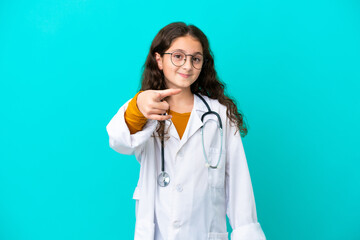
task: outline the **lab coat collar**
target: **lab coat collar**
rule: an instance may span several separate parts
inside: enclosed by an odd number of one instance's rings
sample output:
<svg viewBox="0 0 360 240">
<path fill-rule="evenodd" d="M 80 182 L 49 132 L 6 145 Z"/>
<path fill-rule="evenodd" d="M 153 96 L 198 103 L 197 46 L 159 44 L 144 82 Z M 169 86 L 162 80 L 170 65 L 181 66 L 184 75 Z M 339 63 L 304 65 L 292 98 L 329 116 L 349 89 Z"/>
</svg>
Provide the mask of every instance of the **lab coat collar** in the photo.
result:
<svg viewBox="0 0 360 240">
<path fill-rule="evenodd" d="M 195 110 L 203 113 L 208 111 L 208 110 L 205 104 L 198 96 L 194 94 L 194 105 L 193 109 L 195 109 Z M 211 109 L 211 105 L 208 97 L 200 94 L 208 104 L 210 107 Z"/>
</svg>

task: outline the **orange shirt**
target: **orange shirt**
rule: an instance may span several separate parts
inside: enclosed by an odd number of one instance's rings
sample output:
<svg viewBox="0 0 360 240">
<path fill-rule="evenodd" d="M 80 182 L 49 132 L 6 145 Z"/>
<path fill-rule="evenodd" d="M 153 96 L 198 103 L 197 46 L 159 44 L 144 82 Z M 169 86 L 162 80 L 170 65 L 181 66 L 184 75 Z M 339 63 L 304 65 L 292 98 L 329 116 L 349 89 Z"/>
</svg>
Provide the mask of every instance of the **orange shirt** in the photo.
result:
<svg viewBox="0 0 360 240">
<path fill-rule="evenodd" d="M 137 132 L 142 130 L 143 126 L 146 124 L 147 120 L 137 107 L 137 97 L 140 92 L 139 91 L 129 103 L 128 107 L 125 112 L 125 120 L 131 134 L 133 134 Z M 177 131 L 180 138 L 181 139 L 186 128 L 191 112 L 185 113 L 179 113 L 169 110 L 169 114 L 172 115 L 172 116 L 171 120 L 175 127 Z"/>
<path fill-rule="evenodd" d="M 169 110 L 169 115 L 172 115 L 171 121 L 172 121 L 177 131 L 180 138 L 181 139 L 186 128 L 188 121 L 190 117 L 191 112 L 185 113 L 178 113 L 171 110 Z"/>
</svg>

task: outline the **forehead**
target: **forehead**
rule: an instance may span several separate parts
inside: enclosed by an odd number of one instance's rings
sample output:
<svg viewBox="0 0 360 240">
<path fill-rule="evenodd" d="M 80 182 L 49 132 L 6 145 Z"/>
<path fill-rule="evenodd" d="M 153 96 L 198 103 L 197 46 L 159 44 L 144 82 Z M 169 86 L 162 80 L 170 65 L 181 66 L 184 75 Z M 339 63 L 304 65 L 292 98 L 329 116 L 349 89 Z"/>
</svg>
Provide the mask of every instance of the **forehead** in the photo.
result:
<svg viewBox="0 0 360 240">
<path fill-rule="evenodd" d="M 199 53 L 203 53 L 202 45 L 201 45 L 200 41 L 193 37 L 189 35 L 186 35 L 186 36 L 175 38 L 177 39 L 174 39 L 168 51 L 175 50 L 181 50 L 185 52 L 186 53 L 191 54 L 199 52 Z"/>
</svg>

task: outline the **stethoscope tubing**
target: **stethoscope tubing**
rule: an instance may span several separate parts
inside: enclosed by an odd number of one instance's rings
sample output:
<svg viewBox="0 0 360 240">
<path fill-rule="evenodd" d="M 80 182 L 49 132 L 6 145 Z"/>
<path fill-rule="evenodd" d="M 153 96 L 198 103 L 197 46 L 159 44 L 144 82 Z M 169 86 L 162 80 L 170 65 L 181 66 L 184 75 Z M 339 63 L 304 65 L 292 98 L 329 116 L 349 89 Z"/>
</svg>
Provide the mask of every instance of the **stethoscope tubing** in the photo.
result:
<svg viewBox="0 0 360 240">
<path fill-rule="evenodd" d="M 223 139 L 222 141 L 223 134 L 222 123 L 220 115 L 216 112 L 212 111 L 208 104 L 200 94 L 196 93 L 195 93 L 202 101 L 206 106 L 208 110 L 207 112 L 202 115 L 201 119 L 202 123 L 206 115 L 213 114 L 217 117 L 218 121 L 218 126 L 220 130 L 220 136 L 221 140 L 220 153 L 219 158 L 216 165 L 214 166 L 210 164 L 207 158 L 207 156 L 204 145 L 204 140 L 203 127 L 204 127 L 206 123 L 202 126 L 201 125 L 202 144 L 203 148 L 203 152 L 206 162 L 205 166 L 209 168 L 215 169 L 218 168 L 221 159 L 222 147 Z M 164 141 L 164 136 L 165 132 L 164 128 L 162 133 L 161 140 L 161 172 L 158 177 L 158 182 L 159 186 L 164 187 L 168 186 L 170 182 L 170 178 L 169 173 L 165 172 Z"/>
</svg>

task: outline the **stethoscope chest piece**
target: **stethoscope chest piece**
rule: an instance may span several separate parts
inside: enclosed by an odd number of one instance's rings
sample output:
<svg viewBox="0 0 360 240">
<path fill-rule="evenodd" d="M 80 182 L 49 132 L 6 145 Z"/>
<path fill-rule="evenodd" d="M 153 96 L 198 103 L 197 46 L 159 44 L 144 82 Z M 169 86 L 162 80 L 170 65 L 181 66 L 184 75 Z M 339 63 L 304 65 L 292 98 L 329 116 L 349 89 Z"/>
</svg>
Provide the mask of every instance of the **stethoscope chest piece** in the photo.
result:
<svg viewBox="0 0 360 240">
<path fill-rule="evenodd" d="M 168 186 L 170 182 L 170 177 L 168 173 L 164 171 L 162 171 L 159 175 L 157 179 L 157 181 L 159 185 L 159 186 L 164 187 Z"/>
</svg>

